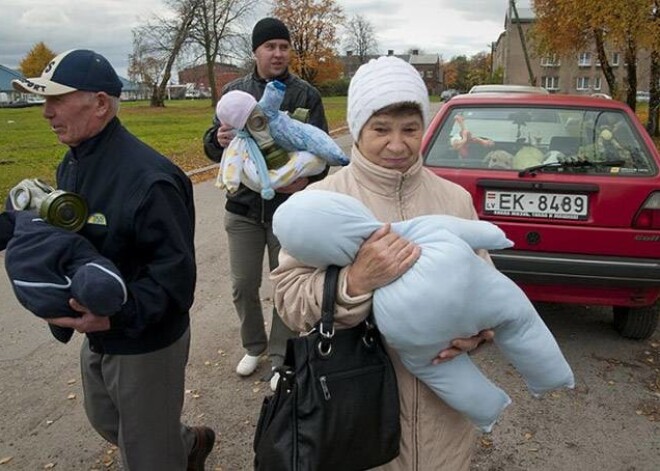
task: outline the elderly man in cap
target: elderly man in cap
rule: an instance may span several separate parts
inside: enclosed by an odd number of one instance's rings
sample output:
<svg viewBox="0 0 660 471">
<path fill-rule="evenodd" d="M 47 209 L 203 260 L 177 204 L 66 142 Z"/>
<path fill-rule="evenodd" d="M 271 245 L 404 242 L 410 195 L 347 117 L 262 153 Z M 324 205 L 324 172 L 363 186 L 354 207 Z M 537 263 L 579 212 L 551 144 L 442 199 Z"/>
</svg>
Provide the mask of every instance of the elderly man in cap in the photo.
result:
<svg viewBox="0 0 660 471">
<path fill-rule="evenodd" d="M 184 173 L 163 156 L 127 131 L 117 117 L 122 84 L 108 60 L 94 51 L 77 49 L 61 53 L 47 65 L 40 77 L 13 81 L 14 88 L 46 97 L 43 113 L 60 142 L 70 147 L 57 169 L 57 188 L 80 194 L 87 202 L 91 215 L 80 233 L 105 257 L 114 263 L 126 283 L 127 298 L 119 310 L 110 316 L 93 312 L 79 299 L 70 299 L 69 304 L 81 316 L 47 319 L 50 323 L 86 334 L 81 353 L 81 367 L 87 417 L 100 435 L 120 448 L 125 469 L 133 471 L 202 470 L 215 441 L 215 433 L 208 427 L 187 427 L 180 422 L 184 398 L 184 378 L 190 343 L 189 310 L 193 302 L 196 274 L 194 251 L 194 211 L 192 185 Z"/>
<path fill-rule="evenodd" d="M 259 293 L 262 277 L 264 251 L 268 248 L 269 268 L 276 268 L 280 246 L 272 231 L 272 216 L 275 210 L 290 194 L 303 188 L 311 181 L 319 180 L 327 175 L 327 169 L 313 178 L 302 178 L 285 187 L 279 188 L 273 200 L 263 200 L 260 194 L 242 185 L 236 192 L 226 195 L 224 224 L 228 237 L 230 264 L 234 304 L 241 323 L 241 339 L 245 354 L 236 367 L 237 375 L 250 376 L 257 369 L 259 357 L 267 350 L 272 368 L 283 365 L 286 340 L 294 334 L 282 322 L 274 309 L 269 340 L 264 327 L 264 320 Z M 249 93 L 257 100 L 261 99 L 267 83 L 273 80 L 282 81 L 286 86 L 286 91 L 281 107 L 282 111 L 294 112 L 297 107 L 309 109 L 309 123 L 327 132 L 328 127 L 319 92 L 311 85 L 288 71 L 291 53 L 290 34 L 285 24 L 278 19 L 267 17 L 257 22 L 252 31 L 252 48 L 255 60 L 255 68 L 252 73 L 229 83 L 223 88 L 222 93 L 239 90 Z M 235 130 L 214 118 L 214 125 L 204 134 L 204 146 L 206 154 L 212 161 L 220 162 L 223 152 L 235 135 Z M 277 374 L 272 374 L 271 385 L 273 391 L 277 381 Z"/>
</svg>

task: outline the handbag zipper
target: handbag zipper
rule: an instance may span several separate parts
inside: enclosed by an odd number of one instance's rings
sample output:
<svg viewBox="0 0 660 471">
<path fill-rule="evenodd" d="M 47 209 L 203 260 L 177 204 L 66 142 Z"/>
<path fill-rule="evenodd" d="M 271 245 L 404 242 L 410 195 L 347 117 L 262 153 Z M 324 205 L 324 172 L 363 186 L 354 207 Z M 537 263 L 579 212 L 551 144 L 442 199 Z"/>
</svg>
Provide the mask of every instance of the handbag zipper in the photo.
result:
<svg viewBox="0 0 660 471">
<path fill-rule="evenodd" d="M 319 379 L 323 393 L 325 400 L 330 400 L 331 397 L 330 392 L 327 386 L 326 376 L 321 376 Z"/>
<path fill-rule="evenodd" d="M 330 375 L 323 375 L 319 377 L 319 381 L 325 400 L 327 401 L 331 399 L 331 394 L 327 383 L 329 376 L 333 379 L 342 379 L 349 378 L 360 375 L 363 375 L 383 369 L 385 365 L 374 365 L 367 368 L 360 368 L 344 372 L 336 373 Z"/>
</svg>

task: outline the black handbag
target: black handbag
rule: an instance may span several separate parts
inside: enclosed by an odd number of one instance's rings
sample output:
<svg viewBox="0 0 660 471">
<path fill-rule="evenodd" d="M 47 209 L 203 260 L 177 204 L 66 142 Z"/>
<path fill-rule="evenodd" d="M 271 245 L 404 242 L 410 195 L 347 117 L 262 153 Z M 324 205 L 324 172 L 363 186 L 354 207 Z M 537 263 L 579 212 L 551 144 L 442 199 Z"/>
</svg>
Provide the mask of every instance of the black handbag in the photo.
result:
<svg viewBox="0 0 660 471">
<path fill-rule="evenodd" d="M 265 398 L 261 409 L 254 440 L 255 471 L 342 471 L 370 469 L 389 462 L 399 454 L 400 426 L 398 390 L 394 369 L 384 348 L 378 331 L 369 319 L 350 329 L 334 329 L 335 297 L 339 268 L 331 265 L 326 274 L 324 288 L 321 320 L 309 334 L 288 340 L 284 366 L 278 370 L 281 377 L 274 395 Z"/>
</svg>

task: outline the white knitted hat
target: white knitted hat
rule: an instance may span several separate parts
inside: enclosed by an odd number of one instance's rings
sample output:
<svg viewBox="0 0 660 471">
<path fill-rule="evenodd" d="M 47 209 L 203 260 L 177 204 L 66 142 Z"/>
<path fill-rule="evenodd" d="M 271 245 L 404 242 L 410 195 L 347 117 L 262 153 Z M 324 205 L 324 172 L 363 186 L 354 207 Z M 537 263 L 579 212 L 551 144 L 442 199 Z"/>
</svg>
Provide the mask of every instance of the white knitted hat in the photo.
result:
<svg viewBox="0 0 660 471">
<path fill-rule="evenodd" d="M 233 90 L 224 94 L 218 102 L 216 106 L 216 115 L 221 124 L 227 124 L 238 130 L 243 129 L 249 116 L 257 104 L 256 100 L 253 96 L 246 92 L 238 90 Z"/>
<path fill-rule="evenodd" d="M 429 114 L 429 99 L 427 89 L 418 71 L 408 63 L 398 58 L 391 56 L 386 56 L 373 59 L 359 68 L 350 82 L 348 93 L 347 118 L 349 128 L 353 139 L 357 141 L 361 130 L 364 125 L 375 112 L 389 105 L 404 102 L 411 102 L 419 104 L 422 112 L 424 127 L 428 124 Z"/>
</svg>

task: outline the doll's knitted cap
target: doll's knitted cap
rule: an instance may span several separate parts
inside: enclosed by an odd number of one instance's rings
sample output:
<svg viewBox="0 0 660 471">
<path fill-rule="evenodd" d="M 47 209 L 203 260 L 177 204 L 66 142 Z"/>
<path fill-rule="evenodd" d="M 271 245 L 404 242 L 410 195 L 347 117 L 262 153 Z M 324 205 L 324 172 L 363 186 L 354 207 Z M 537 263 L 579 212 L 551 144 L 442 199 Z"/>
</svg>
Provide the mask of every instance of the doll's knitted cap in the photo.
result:
<svg viewBox="0 0 660 471">
<path fill-rule="evenodd" d="M 429 113 L 429 99 L 427 89 L 418 71 L 408 63 L 398 58 L 391 56 L 386 56 L 373 59 L 359 68 L 349 84 L 347 112 L 348 125 L 353 139 L 357 142 L 362 128 L 372 115 L 383 108 L 397 103 L 410 102 L 419 104 L 422 114 L 424 126 L 428 125 Z"/>
<path fill-rule="evenodd" d="M 257 101 L 253 96 L 246 92 L 238 90 L 234 90 L 224 94 L 218 102 L 216 106 L 216 116 L 221 124 L 227 124 L 238 130 L 243 129 L 251 113 L 257 105 Z"/>
</svg>

